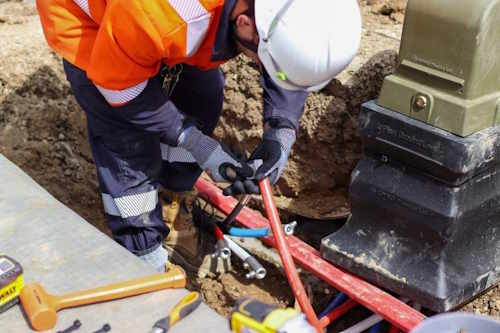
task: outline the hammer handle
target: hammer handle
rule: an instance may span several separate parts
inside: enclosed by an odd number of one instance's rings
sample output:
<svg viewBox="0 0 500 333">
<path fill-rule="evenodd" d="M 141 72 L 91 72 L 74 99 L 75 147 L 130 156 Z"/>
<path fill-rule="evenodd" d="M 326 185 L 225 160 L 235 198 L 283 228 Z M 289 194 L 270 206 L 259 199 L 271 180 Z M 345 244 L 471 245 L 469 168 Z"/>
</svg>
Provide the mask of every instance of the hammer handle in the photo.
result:
<svg viewBox="0 0 500 333">
<path fill-rule="evenodd" d="M 54 296 L 54 304 L 56 311 L 61 309 L 108 301 L 170 288 L 181 288 L 186 286 L 186 277 L 184 272 L 175 268 L 166 273 L 161 273 L 112 284 L 92 289 L 72 293 L 60 296 Z"/>
</svg>

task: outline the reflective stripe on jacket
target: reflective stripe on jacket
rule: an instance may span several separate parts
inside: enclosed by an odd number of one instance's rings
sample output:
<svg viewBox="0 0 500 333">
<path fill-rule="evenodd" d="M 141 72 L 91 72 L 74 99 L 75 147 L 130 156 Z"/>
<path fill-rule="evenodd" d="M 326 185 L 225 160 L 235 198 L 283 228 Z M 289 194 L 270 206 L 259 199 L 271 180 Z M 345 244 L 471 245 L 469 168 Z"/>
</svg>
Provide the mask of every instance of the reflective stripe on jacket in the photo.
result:
<svg viewBox="0 0 500 333">
<path fill-rule="evenodd" d="M 37 5 L 45 36 L 50 46 L 65 59 L 87 72 L 88 76 L 111 105 L 123 105 L 138 96 L 145 88 L 149 79 L 157 73 L 162 63 L 169 65 L 185 63 L 204 69 L 216 67 L 222 63 L 211 61 L 213 47 L 215 42 L 220 16 L 224 6 L 224 0 L 37 0 Z"/>
</svg>

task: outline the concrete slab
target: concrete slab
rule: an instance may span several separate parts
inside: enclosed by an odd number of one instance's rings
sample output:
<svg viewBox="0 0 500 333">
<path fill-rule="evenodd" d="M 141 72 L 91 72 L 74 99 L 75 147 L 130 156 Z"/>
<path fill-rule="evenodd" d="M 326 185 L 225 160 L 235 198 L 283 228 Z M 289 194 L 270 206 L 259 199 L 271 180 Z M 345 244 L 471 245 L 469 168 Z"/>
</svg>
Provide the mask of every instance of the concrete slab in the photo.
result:
<svg viewBox="0 0 500 333">
<path fill-rule="evenodd" d="M 54 198 L 17 167 L 0 154 L 0 252 L 15 258 L 24 268 L 26 282 L 40 282 L 49 293 L 60 294 L 94 287 L 154 273 L 152 269 Z M 102 327 L 103 323 L 110 323 L 113 332 L 148 332 L 157 320 L 167 315 L 168 311 L 189 291 L 186 290 L 168 290 L 111 302 L 59 311 L 56 328 L 50 332 L 56 332 L 70 326 L 77 317 L 82 323 L 82 327 L 77 332 L 92 332 Z M 230 332 L 227 320 L 203 304 L 195 312 L 172 328 L 169 332 L 174 333 L 188 332 L 219 333 Z M 32 332 L 20 307 L 17 306 L 0 315 L 0 332 L 5 333 Z"/>
</svg>

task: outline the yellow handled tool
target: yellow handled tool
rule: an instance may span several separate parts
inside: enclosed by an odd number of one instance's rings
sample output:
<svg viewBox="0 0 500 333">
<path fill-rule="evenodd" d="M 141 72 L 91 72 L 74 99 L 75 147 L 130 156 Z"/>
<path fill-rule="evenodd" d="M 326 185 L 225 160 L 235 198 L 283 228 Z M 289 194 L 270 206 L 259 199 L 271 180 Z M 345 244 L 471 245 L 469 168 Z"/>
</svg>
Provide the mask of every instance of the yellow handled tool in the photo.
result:
<svg viewBox="0 0 500 333">
<path fill-rule="evenodd" d="M 183 288 L 186 284 L 186 276 L 184 271 L 178 268 L 174 268 L 165 273 L 158 273 L 153 275 L 140 277 L 130 280 L 107 285 L 87 290 L 75 292 L 59 296 L 48 294 L 42 286 L 36 283 L 32 283 L 25 286 L 19 297 L 27 319 L 35 330 L 40 331 L 51 329 L 56 325 L 57 317 L 57 311 L 67 308 L 119 299 L 165 289 L 172 288 Z"/>
<path fill-rule="evenodd" d="M 201 295 L 197 292 L 192 292 L 184 297 L 170 312 L 167 317 L 164 318 L 155 323 L 153 327 L 152 333 L 165 333 L 176 323 L 194 311 L 202 302 Z"/>
</svg>

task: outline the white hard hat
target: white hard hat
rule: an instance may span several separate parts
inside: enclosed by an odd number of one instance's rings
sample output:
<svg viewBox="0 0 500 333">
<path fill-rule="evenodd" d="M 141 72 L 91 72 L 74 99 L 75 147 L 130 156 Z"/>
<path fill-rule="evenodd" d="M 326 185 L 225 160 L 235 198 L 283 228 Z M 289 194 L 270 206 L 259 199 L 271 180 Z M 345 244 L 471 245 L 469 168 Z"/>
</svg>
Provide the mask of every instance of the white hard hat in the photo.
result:
<svg viewBox="0 0 500 333">
<path fill-rule="evenodd" d="M 255 0 L 255 18 L 259 39 L 258 56 L 271 78 L 280 86 L 289 90 L 297 90 L 316 91 L 322 88 L 351 63 L 359 48 L 361 37 L 361 15 L 357 0 Z"/>
</svg>

